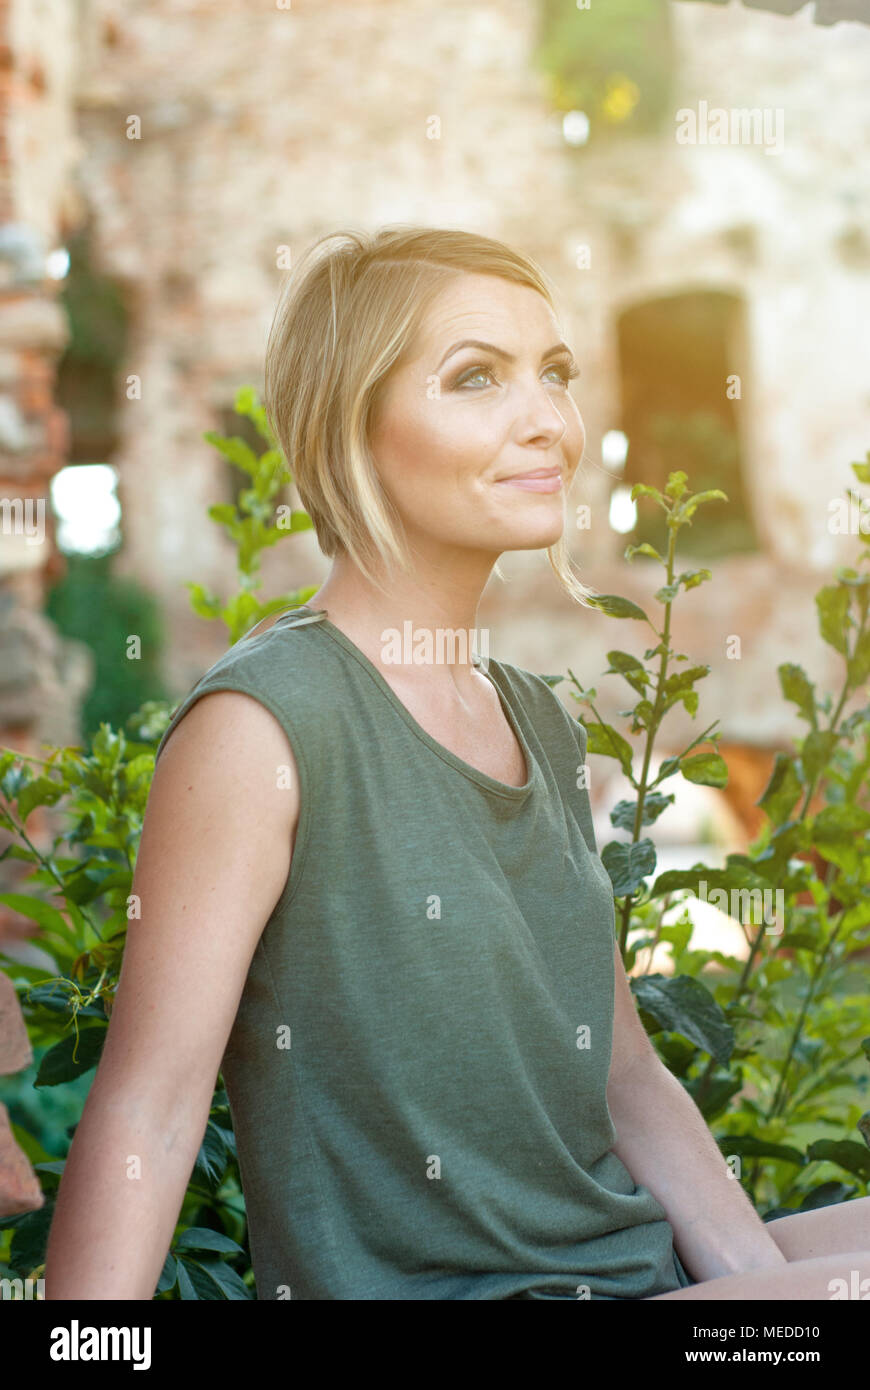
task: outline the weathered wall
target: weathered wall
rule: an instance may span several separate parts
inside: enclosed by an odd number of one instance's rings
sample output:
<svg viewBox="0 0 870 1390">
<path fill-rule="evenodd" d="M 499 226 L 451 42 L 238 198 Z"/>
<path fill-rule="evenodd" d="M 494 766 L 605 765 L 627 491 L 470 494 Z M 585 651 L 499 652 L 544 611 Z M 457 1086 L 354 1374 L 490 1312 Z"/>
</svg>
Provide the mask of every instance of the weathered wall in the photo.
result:
<svg viewBox="0 0 870 1390">
<path fill-rule="evenodd" d="M 231 585 L 230 551 L 203 511 L 224 485 L 218 459 L 200 437 L 242 381 L 261 381 L 264 342 L 280 281 L 278 247 L 297 253 L 316 235 L 342 225 L 413 221 L 476 227 L 514 241 L 535 255 L 562 288 L 584 374 L 578 396 L 587 427 L 587 463 L 573 499 L 593 504 L 593 529 L 571 536 L 585 578 L 600 589 L 642 593 L 659 582 L 620 563 L 625 541 L 608 527 L 606 502 L 614 480 L 599 464 L 600 436 L 619 421 L 615 323 L 624 306 L 689 287 L 724 288 L 744 299 L 748 329 L 741 415 L 755 520 L 766 541 L 766 555 L 718 562 L 715 597 L 709 585 L 685 601 L 682 640 L 716 667 L 706 693 L 733 736 L 777 741 L 793 725 L 771 693 L 771 668 L 811 637 L 813 592 L 851 544 L 827 533 L 825 507 L 870 443 L 870 405 L 861 351 L 868 308 L 866 185 L 849 131 L 867 128 L 870 31 L 863 25 L 814 26 L 810 11 L 788 18 L 731 6 L 671 5 L 680 54 L 679 103 L 783 108 L 784 152 L 771 156 L 755 146 L 680 146 L 670 137 L 569 149 L 547 102 L 545 78 L 530 67 L 536 7 L 525 0 L 492 0 L 480 5 L 412 0 L 294 1 L 291 10 L 170 2 L 126 11 L 114 0 L 95 0 L 101 39 L 79 87 L 82 193 L 98 213 L 99 256 L 106 272 L 135 286 L 140 307 L 127 371 L 142 376 L 142 400 L 126 403 L 121 451 L 126 539 L 124 566 L 158 591 L 173 613 L 173 675 L 179 689 L 193 679 L 224 638 L 188 614 L 185 579 Z M 486 617 L 503 652 L 536 669 L 562 669 L 569 659 L 592 678 L 613 640 L 613 627 L 572 609 L 553 586 L 542 555 L 513 555 L 503 565 L 517 582 L 488 591 Z M 276 591 L 326 574 L 312 535 L 267 556 L 266 585 Z M 740 664 L 722 661 L 723 641 L 735 631 L 745 636 Z M 591 269 L 575 268 L 580 244 L 591 249 Z M 426 139 L 431 116 L 441 118 L 440 140 Z M 141 119 L 141 139 L 127 139 L 130 116 Z M 526 595 L 538 601 L 548 618 L 530 617 Z M 785 583 L 794 602 L 779 601 Z"/>
</svg>

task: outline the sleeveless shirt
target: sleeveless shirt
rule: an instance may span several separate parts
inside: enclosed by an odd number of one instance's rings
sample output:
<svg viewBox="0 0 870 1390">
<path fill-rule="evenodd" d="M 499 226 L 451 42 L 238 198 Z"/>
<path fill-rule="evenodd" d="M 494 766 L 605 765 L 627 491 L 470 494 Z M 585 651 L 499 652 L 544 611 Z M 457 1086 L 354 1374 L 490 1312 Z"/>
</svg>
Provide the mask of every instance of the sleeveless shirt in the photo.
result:
<svg viewBox="0 0 870 1390">
<path fill-rule="evenodd" d="M 489 657 L 488 673 L 526 758 L 527 780 L 521 787 L 502 783 L 445 749 L 419 725 L 374 664 L 318 609 L 289 609 L 267 630 L 240 640 L 219 658 L 176 708 L 155 754 L 197 699 L 216 690 L 242 691 L 258 701 L 280 722 L 295 756 L 300 784 L 300 815 L 288 877 L 256 946 L 220 1066 L 234 1127 L 257 1298 L 332 1300 L 565 1298 L 638 1299 L 687 1284 L 664 1208 L 610 1150 L 617 1137 L 605 1098 L 613 1031 L 615 912 L 611 881 L 597 853 L 585 776 L 586 733 L 541 676 Z"/>
</svg>

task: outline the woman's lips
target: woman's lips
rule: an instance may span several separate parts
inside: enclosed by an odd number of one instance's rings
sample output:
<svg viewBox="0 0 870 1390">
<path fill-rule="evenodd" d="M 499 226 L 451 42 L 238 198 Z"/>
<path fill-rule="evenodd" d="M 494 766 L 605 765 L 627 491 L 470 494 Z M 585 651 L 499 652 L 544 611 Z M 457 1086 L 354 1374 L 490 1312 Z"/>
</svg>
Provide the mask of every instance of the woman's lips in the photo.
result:
<svg viewBox="0 0 870 1390">
<path fill-rule="evenodd" d="M 548 475 L 530 476 L 520 476 L 499 480 L 497 486 L 511 486 L 534 492 L 551 493 L 557 492 L 561 489 L 562 481 L 560 472 Z"/>
</svg>

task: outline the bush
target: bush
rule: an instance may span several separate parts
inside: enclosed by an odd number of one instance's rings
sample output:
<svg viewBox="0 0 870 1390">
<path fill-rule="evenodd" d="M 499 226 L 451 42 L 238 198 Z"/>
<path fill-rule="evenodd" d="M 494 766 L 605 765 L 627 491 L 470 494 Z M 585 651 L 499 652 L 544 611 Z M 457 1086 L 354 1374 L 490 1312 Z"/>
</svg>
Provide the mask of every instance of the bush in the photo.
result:
<svg viewBox="0 0 870 1390">
<path fill-rule="evenodd" d="M 56 974 L 3 957 L 16 986 L 37 1062 L 35 1070 L 12 1079 L 6 1090 L 14 1135 L 39 1174 L 45 1200 L 40 1210 L 0 1220 L 0 1263 L 11 1275 L 41 1277 L 54 1204 L 66 1154 L 45 1149 L 44 1140 L 57 1141 L 57 1117 L 81 1112 L 86 1096 L 81 1083 L 99 1062 L 119 975 L 131 899 L 133 872 L 158 745 L 173 712 L 168 701 L 148 701 L 116 731 L 103 721 L 87 747 L 54 748 L 45 760 L 25 757 L 10 749 L 0 752 L 0 822 L 15 838 L 1 858 L 20 859 L 34 866 L 27 879 L 35 891 L 1 894 L 0 901 L 39 924 L 38 945 L 55 959 Z M 205 1133 L 156 1294 L 158 1299 L 241 1299 L 254 1297 L 244 1206 L 226 1094 L 219 1075 Z M 239 591 L 225 603 L 191 582 L 191 606 L 204 617 L 223 620 L 234 643 L 267 615 L 305 602 L 315 587 L 259 602 L 259 554 L 284 536 L 310 528 L 308 515 L 275 504 L 276 497 L 291 479 L 254 391 L 246 387 L 237 395 L 236 412 L 253 420 L 268 447 L 258 457 L 240 437 L 225 438 L 210 432 L 204 437 L 251 479 L 235 506 L 212 506 L 208 514 L 226 529 L 238 548 Z M 39 805 L 61 810 L 66 826 L 45 852 L 28 835 L 27 819 Z M 51 1106 L 44 1125 L 34 1124 L 34 1090 L 56 1086 L 66 1093 Z"/>
<path fill-rule="evenodd" d="M 676 799 L 657 789 L 678 773 L 690 782 L 723 788 L 729 774 L 711 724 L 678 755 L 664 760 L 656 777 L 650 780 L 651 753 L 664 717 L 679 703 L 695 718 L 700 698 L 695 687 L 709 672 L 670 646 L 672 608 L 679 595 L 711 579 L 709 569 L 676 572 L 676 538 L 700 506 L 724 497 L 718 490 L 691 495 L 684 472 L 671 473 L 665 492 L 636 484 L 631 497 L 650 496 L 665 514 L 669 547 L 664 557 L 649 544 L 627 547 L 626 560 L 643 553 L 664 566 L 665 582 L 654 597 L 664 610 L 659 630 L 638 605 L 618 596 L 599 596 L 595 605 L 613 618 L 647 623 L 658 640 L 640 659 L 619 649 L 608 652 L 608 672 L 626 681 L 639 698 L 625 715 L 642 742 L 640 774 L 635 775 L 633 744 L 596 714 L 594 689 L 584 690 L 571 672 L 575 698 L 590 710 L 595 722 L 584 719 L 589 751 L 617 759 L 636 794 L 611 811 L 611 822 L 632 837 L 604 845 L 600 854 L 614 885 L 622 960 L 631 972 L 640 953 L 663 943 L 674 964 L 672 976 L 641 974 L 631 983 L 642 1020 L 666 1066 L 680 1079 L 709 1123 L 724 1155 L 765 1219 L 865 1194 L 870 1173 L 870 1114 L 864 1112 L 868 1088 L 867 981 L 866 952 L 870 930 L 870 811 L 866 807 L 870 761 L 870 705 L 843 713 L 852 696 L 865 693 L 870 666 L 868 536 L 863 535 L 862 571 L 845 568 L 815 596 L 821 638 L 841 654 L 844 670 L 839 694 L 820 697 L 802 667 L 790 662 L 778 666 L 779 687 L 809 727 L 792 754 L 779 753 L 760 801 L 768 820 L 747 854 L 730 854 L 722 867 L 697 863 L 690 870 L 665 872 L 649 883 L 656 866 L 655 844 L 644 832 Z M 692 947 L 692 923 L 686 911 L 669 926 L 663 920 L 673 898 L 702 895 L 742 922 L 748 945 L 747 960 Z M 870 482 L 869 463 L 851 465 L 860 481 Z"/>
</svg>

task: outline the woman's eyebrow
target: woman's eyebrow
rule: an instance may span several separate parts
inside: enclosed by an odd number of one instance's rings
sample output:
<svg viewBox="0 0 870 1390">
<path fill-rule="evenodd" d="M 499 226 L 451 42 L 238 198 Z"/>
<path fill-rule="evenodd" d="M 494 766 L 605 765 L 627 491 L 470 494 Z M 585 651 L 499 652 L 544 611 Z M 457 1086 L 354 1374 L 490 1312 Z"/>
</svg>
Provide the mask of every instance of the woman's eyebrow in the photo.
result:
<svg viewBox="0 0 870 1390">
<path fill-rule="evenodd" d="M 477 339 L 465 339 L 451 346 L 439 364 L 437 371 L 442 367 L 448 358 L 463 348 L 470 347 L 490 352 L 504 360 L 513 363 L 516 359 L 514 355 L 495 345 Z M 541 362 L 557 354 L 573 355 L 568 345 L 561 341 L 542 353 Z"/>
</svg>

